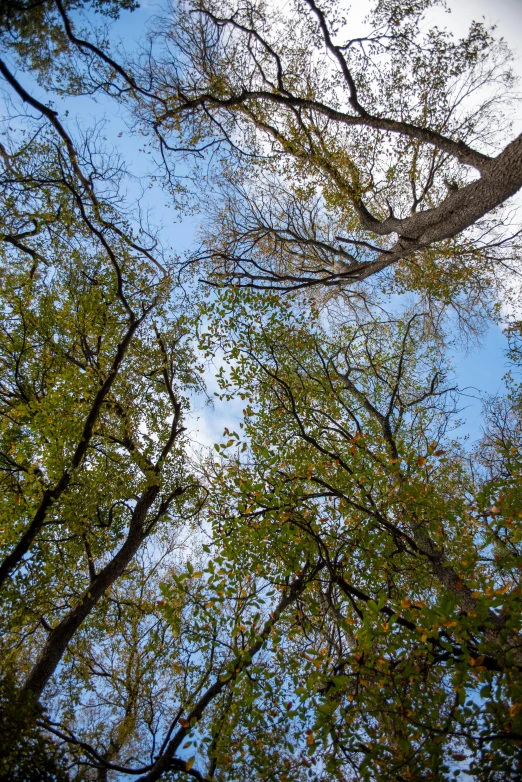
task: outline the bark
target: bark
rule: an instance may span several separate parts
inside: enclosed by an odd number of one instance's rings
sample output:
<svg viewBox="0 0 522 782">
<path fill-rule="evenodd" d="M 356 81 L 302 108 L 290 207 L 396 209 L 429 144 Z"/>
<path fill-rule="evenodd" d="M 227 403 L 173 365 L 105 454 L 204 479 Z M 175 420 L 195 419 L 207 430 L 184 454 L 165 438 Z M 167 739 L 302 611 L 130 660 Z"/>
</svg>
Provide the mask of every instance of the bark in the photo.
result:
<svg viewBox="0 0 522 782">
<path fill-rule="evenodd" d="M 289 96 L 273 95 L 267 92 L 245 92 L 228 100 L 214 98 L 207 94 L 193 100 L 181 101 L 180 113 L 201 107 L 207 112 L 215 108 L 241 111 L 249 117 L 253 124 L 276 139 L 287 153 L 318 167 L 330 178 L 353 205 L 363 229 L 381 237 L 397 235 L 395 243 L 368 262 L 341 263 L 338 279 L 363 280 L 404 258 L 434 244 L 457 236 L 522 189 L 522 134 L 517 137 L 495 158 L 489 158 L 463 144 L 441 136 L 433 131 L 386 119 L 367 116 L 351 117 L 321 104 L 306 106 L 340 123 L 390 131 L 416 139 L 450 154 L 462 164 L 470 165 L 480 172 L 480 177 L 459 189 L 450 191 L 447 197 L 435 207 L 416 212 L 405 218 L 390 217 L 380 221 L 367 208 L 355 187 L 339 173 L 333 163 L 322 154 L 304 150 L 297 151 L 287 140 L 283 133 L 267 122 L 259 120 L 253 110 L 243 107 L 247 100 L 265 100 L 297 109 L 305 108 L 301 104 L 314 103 Z"/>
<path fill-rule="evenodd" d="M 185 92 L 182 84 L 174 82 L 176 108 L 161 109 L 155 119 L 154 128 L 158 130 L 171 119 L 184 114 L 192 116 L 199 111 L 214 121 L 217 129 L 236 148 L 235 140 L 227 136 L 220 114 L 239 114 L 246 118 L 256 127 L 274 138 L 285 153 L 322 170 L 346 196 L 357 213 L 362 228 L 379 236 L 398 235 L 395 243 L 370 261 L 344 265 L 335 277 L 339 280 L 363 280 L 396 262 L 435 243 L 454 238 L 519 191 L 522 186 L 522 135 L 515 139 L 496 157 L 485 155 L 459 139 L 450 138 L 437 130 L 369 112 L 360 102 L 355 81 L 347 60 L 345 48 L 335 45 L 324 14 L 313 0 L 304 0 L 317 18 L 326 47 L 337 61 L 346 87 L 349 112 L 317 99 L 301 96 L 287 89 L 280 57 L 257 29 L 243 26 L 234 16 L 220 18 L 207 8 L 200 8 L 201 14 L 214 25 L 217 32 L 227 26 L 234 28 L 248 39 L 253 36 L 265 49 L 277 70 L 278 76 L 277 88 L 271 83 L 251 52 L 253 72 L 260 78 L 260 88 L 253 88 L 246 82 L 226 96 L 214 94 L 212 89 L 203 89 L 200 94 Z M 334 155 L 324 151 L 320 142 L 316 145 L 314 138 L 318 131 L 318 118 L 326 119 L 337 125 L 392 133 L 434 148 L 464 165 L 473 167 L 480 175 L 478 179 L 450 193 L 440 204 L 401 219 L 394 216 L 381 220 L 373 216 L 361 198 L 360 173 L 353 164 L 350 177 L 345 178 L 336 168 Z M 299 126 L 305 140 L 303 144 L 291 130 L 280 129 L 271 118 L 278 111 L 285 113 Z M 205 62 L 201 61 L 200 65 L 203 75 L 207 71 Z M 324 282 L 316 279 L 311 284 Z"/>
<path fill-rule="evenodd" d="M 395 262 L 437 242 L 455 237 L 519 191 L 522 187 L 522 133 L 509 144 L 480 178 L 452 193 L 437 207 L 416 213 L 404 219 L 389 218 L 381 222 L 377 220 L 360 204 L 358 209 L 359 217 L 364 228 L 376 234 L 384 236 L 396 233 L 399 238 L 391 249 L 368 264 L 362 264 L 354 270 L 354 275 L 360 280 Z"/>
</svg>

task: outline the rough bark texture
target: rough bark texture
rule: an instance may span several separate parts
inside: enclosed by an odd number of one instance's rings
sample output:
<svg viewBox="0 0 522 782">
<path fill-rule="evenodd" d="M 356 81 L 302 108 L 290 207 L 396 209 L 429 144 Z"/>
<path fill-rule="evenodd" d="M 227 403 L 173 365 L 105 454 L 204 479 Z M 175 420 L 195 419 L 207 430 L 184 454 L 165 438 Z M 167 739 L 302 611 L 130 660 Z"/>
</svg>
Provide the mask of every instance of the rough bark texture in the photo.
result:
<svg viewBox="0 0 522 782">
<path fill-rule="evenodd" d="M 519 191 L 522 186 L 522 133 L 505 148 L 499 156 L 495 158 L 482 176 L 459 190 L 450 193 L 446 199 L 437 207 L 416 213 L 404 219 L 389 218 L 382 222 L 375 219 L 363 208 L 358 211 L 363 227 L 372 232 L 382 236 L 397 233 L 399 238 L 394 247 L 367 266 L 366 272 L 376 264 L 383 268 L 417 251 L 437 242 L 455 237 Z M 364 272 L 361 278 L 369 275 Z"/>
<path fill-rule="evenodd" d="M 382 237 L 397 237 L 393 243 L 369 258 L 339 263 L 333 274 L 305 271 L 299 280 L 288 275 L 288 288 L 298 288 L 308 284 L 337 284 L 341 281 L 360 281 L 436 243 L 456 237 L 519 191 L 522 186 L 522 136 L 515 138 L 496 158 L 486 155 L 456 136 L 456 132 L 441 130 L 399 118 L 400 114 L 385 106 L 381 110 L 367 107 L 357 70 L 352 70 L 349 49 L 359 38 L 341 46 L 334 43 L 337 33 L 328 20 L 329 9 L 323 9 L 313 0 L 305 0 L 318 31 L 342 78 L 338 84 L 344 98 L 339 101 L 337 95 L 329 98 L 307 88 L 305 67 L 297 79 L 293 71 L 286 72 L 284 48 L 271 43 L 270 22 L 265 28 L 247 13 L 217 12 L 213 6 L 202 3 L 197 9 L 209 38 L 192 50 L 190 36 L 187 43 L 196 77 L 184 84 L 182 67 L 169 72 L 172 94 L 170 104 L 164 100 L 165 79 L 159 78 L 153 126 L 159 141 L 168 148 L 163 136 L 185 115 L 190 118 L 199 116 L 211 122 L 210 136 L 214 132 L 237 149 L 237 139 L 233 130 L 236 116 L 271 137 L 282 154 L 298 161 L 301 167 L 318 170 L 333 184 L 355 212 L 363 230 Z M 364 174 L 351 159 L 349 148 L 340 169 L 335 150 L 329 148 L 329 135 L 323 128 L 344 128 L 363 129 L 401 137 L 422 146 L 436 150 L 443 156 L 475 169 L 480 177 L 461 188 L 448 186 L 448 196 L 434 206 L 417 211 L 417 202 L 409 216 L 400 219 L 392 215 L 383 220 L 373 215 L 362 197 Z M 278 275 L 263 277 L 253 261 L 254 271 L 232 274 L 231 279 L 246 278 L 253 287 L 278 287 Z M 228 64 L 228 56 L 233 60 L 237 47 L 245 58 L 245 77 Z M 214 65 L 214 51 L 222 52 L 224 65 Z M 256 60 L 256 45 L 266 60 Z M 385 140 L 376 139 L 375 144 L 386 144 Z M 307 12 L 299 8 L 298 17 Z"/>
</svg>

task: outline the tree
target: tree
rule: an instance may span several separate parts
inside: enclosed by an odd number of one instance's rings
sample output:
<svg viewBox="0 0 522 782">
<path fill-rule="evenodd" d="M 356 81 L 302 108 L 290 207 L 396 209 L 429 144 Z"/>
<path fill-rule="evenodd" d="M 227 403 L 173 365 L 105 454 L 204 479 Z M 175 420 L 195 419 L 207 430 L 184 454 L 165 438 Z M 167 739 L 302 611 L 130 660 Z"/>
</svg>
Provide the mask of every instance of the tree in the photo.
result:
<svg viewBox="0 0 522 782">
<path fill-rule="evenodd" d="M 419 347 L 420 317 L 348 327 L 331 336 L 271 298 L 225 294 L 216 311 L 216 340 L 230 349 L 235 365 L 230 377 L 221 377 L 225 394 L 236 388 L 249 398 L 243 439 L 248 456 L 232 460 L 226 481 L 231 501 L 215 511 L 232 548 L 240 535 L 252 559 L 252 569 L 270 553 L 294 568 L 295 549 L 324 564 L 314 589 L 302 597 L 282 645 L 287 673 L 295 671 L 295 697 L 301 695 L 302 715 L 313 716 L 313 744 L 332 777 L 388 779 L 446 778 L 453 759 L 470 760 L 473 774 L 487 780 L 496 772 L 516 778 L 520 736 L 520 529 L 519 396 L 491 406 L 489 430 L 472 465 L 450 436 L 456 398 L 431 347 Z M 486 458 L 494 466 L 484 475 L 478 461 Z"/>
<path fill-rule="evenodd" d="M 7 672 L 2 724 L 5 737 L 21 734 L 27 748 L 7 755 L 16 764 L 2 769 L 7 778 L 25 778 L 31 766 L 35 780 L 44 771 L 52 778 L 51 762 L 36 757 L 49 743 L 31 736 L 36 718 L 44 719 L 37 703 L 56 672 L 73 674 L 69 682 L 84 681 L 92 643 L 94 660 L 103 641 L 96 636 L 113 605 L 119 611 L 125 596 L 110 598 L 119 580 L 131 579 L 136 556 L 148 545 L 173 545 L 173 533 L 200 504 L 199 487 L 186 463 L 182 419 L 189 402 L 187 396 L 202 387 L 191 346 L 189 311 L 177 312 L 176 289 L 149 239 L 121 208 L 121 171 L 97 147 L 95 137 L 73 140 L 56 115 L 27 93 L 4 65 L 4 76 L 25 103 L 42 111 L 43 121 L 28 118 L 20 131 L 12 118 L 8 139 L 1 147 L 3 232 L 1 237 L 2 269 L 0 358 L 2 520 L 1 565 L 3 663 Z M 131 732 L 117 713 L 111 727 L 123 748 Z"/>
<path fill-rule="evenodd" d="M 190 397 L 203 389 L 194 351 L 192 306 L 155 237 L 148 234 L 124 198 L 125 169 L 106 153 L 95 132 L 73 135 L 53 108 L 29 93 L 5 62 L 1 72 L 20 103 L 14 107 L 25 119 L 21 129 L 15 115 L 7 120 L 1 154 L 3 232 L 0 349 L 2 523 L 1 528 L 2 673 L 0 703 L 3 779 L 105 779 L 115 774 L 153 780 L 176 774 L 203 779 L 184 750 L 193 742 L 193 730 L 208 731 L 210 763 L 216 765 L 220 724 L 231 700 L 237 702 L 236 683 L 264 649 L 281 616 L 307 586 L 318 568 L 304 564 L 303 576 L 289 583 L 280 597 L 269 589 L 278 568 L 256 577 L 215 553 L 204 575 L 184 558 L 201 559 L 197 546 L 183 543 L 192 534 L 208 491 L 189 462 L 184 424 Z"/>
<path fill-rule="evenodd" d="M 482 780 L 519 778 L 522 734 L 520 571 L 520 390 L 512 379 L 508 397 L 487 403 L 485 438 L 472 454 L 450 436 L 459 403 L 441 340 L 433 339 L 433 318 L 420 307 L 397 316 L 342 309 L 336 322 L 312 300 L 246 288 L 329 288 L 370 303 L 356 282 L 389 268 L 385 284 L 422 293 L 429 302 L 474 307 L 493 292 L 503 264 L 516 263 L 517 245 L 505 212 L 488 213 L 519 187 L 519 140 L 491 158 L 503 93 L 465 112 L 460 102 L 482 86 L 510 87 L 504 49 L 478 24 L 459 45 L 437 29 L 419 37 L 421 14 L 431 3 L 378 3 L 372 17 L 379 30 L 342 48 L 334 35 L 343 18 L 332 6 L 326 15 L 309 0 L 280 18 L 258 5 L 225 16 L 224 6 L 181 6 L 139 64 L 116 56 L 103 34 L 90 26 L 99 10 L 105 22 L 132 3 L 43 1 L 1 9 L 2 74 L 11 115 L 2 128 L 0 394 L 2 673 L 0 681 L 1 776 L 6 779 L 264 781 L 449 779 L 462 769 Z M 204 193 L 211 214 L 203 253 L 218 291 L 204 304 L 193 280 L 194 263 L 171 258 L 126 193 L 130 167 L 109 153 L 97 128 L 81 129 L 53 108 L 50 97 L 102 92 L 131 109 L 156 138 L 170 194 L 183 194 L 171 157 L 221 149 L 220 198 Z M 201 356 L 218 361 L 222 397 L 243 399 L 243 420 L 206 456 L 189 448 L 187 421 L 194 397 L 203 392 Z M 342 72 L 339 78 L 318 55 L 326 49 Z M 519 361 L 518 327 L 512 326 L 512 359 Z M 453 69 L 450 87 L 440 77 L 443 67 Z M 166 58 L 157 43 L 176 47 Z"/>
<path fill-rule="evenodd" d="M 350 38 L 351 17 L 339 3 L 291 2 L 278 11 L 264 2 L 243 4 L 207 2 L 181 4 L 163 19 L 142 76 L 150 95 L 140 97 L 138 115 L 155 136 L 167 166 L 177 148 L 221 151 L 225 161 L 215 179 L 225 184 L 224 195 L 212 203 L 217 225 L 208 227 L 206 253 L 215 269 L 211 281 L 285 290 L 330 287 L 357 292 L 360 283 L 379 273 L 384 289 L 417 290 L 443 306 L 469 297 L 483 309 L 506 267 L 512 270 L 520 265 L 517 221 L 505 205 L 522 185 L 521 137 L 509 139 L 508 115 L 514 79 L 509 69 L 509 52 L 482 23 L 473 23 L 467 36 L 458 42 L 446 30 L 426 25 L 425 16 L 436 3 L 420 0 L 413 3 L 379 2 L 370 6 L 363 34 Z"/>
</svg>

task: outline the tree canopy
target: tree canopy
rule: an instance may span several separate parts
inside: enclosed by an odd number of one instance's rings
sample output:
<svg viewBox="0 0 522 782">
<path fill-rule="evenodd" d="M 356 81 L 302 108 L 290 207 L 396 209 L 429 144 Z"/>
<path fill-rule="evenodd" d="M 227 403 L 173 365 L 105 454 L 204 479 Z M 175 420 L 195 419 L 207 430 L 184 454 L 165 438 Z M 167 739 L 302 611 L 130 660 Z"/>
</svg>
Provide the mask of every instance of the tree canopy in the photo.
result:
<svg viewBox="0 0 522 782">
<path fill-rule="evenodd" d="M 520 137 L 509 139 L 513 78 L 505 43 L 496 41 L 484 24 L 474 23 L 462 41 L 436 26 L 426 29 L 424 17 L 433 2 L 379 2 L 370 8 L 364 35 L 350 38 L 350 16 L 339 3 L 320 7 L 312 0 L 286 3 L 280 12 L 263 2 L 241 6 L 218 1 L 180 7 L 172 21 L 168 18 L 157 35 L 158 55 L 144 70 L 156 94 L 145 98 L 141 115 L 150 125 L 167 157 L 173 136 L 202 149 L 209 143 L 257 162 L 257 175 L 244 179 L 230 163 L 217 224 L 223 241 L 211 250 L 222 280 L 283 290 L 356 283 L 393 267 L 395 287 L 420 290 L 439 299 L 454 300 L 467 288 L 486 299 L 498 270 L 518 256 L 518 224 L 512 227 L 507 212 L 497 208 L 521 188 Z"/>
<path fill-rule="evenodd" d="M 0 597 L 1 603 L 0 780 L 159 780 L 321 782 L 352 780 L 517 780 L 522 772 L 522 447 L 521 325 L 515 313 L 504 318 L 510 367 L 504 394 L 485 399 L 482 439 L 471 445 L 457 436 L 463 397 L 448 354 L 452 339 L 476 334 L 499 315 L 502 298 L 519 289 L 520 233 L 517 194 L 522 185 L 522 138 L 510 131 L 510 112 L 517 99 L 509 50 L 483 22 L 474 22 L 462 40 L 429 21 L 435 0 L 369 2 L 363 33 L 355 35 L 344 3 L 291 0 L 280 8 L 268 3 L 182 2 L 162 6 L 136 47 L 119 47 L 113 31 L 135 7 L 134 2 L 41 0 L 4 5 L 0 13 L 0 73 L 4 90 L 0 151 L 0 483 Z M 213 448 L 198 448 L 193 433 L 198 407 L 211 403 L 211 386 L 231 411 Z M 174 207 L 177 220 L 198 214 L 199 229 L 188 252 L 175 228 L 151 225 L 155 199 Z M 100 117 L 84 111 L 91 98 L 111 111 L 124 143 L 111 149 Z M 150 164 L 138 172 L 135 137 Z"/>
</svg>

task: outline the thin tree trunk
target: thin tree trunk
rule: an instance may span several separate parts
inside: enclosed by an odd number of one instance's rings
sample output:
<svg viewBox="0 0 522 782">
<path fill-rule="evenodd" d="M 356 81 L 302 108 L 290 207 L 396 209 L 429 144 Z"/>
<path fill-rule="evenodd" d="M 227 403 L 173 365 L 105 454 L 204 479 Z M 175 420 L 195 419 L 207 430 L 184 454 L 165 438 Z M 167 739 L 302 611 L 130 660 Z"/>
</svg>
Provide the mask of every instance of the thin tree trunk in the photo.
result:
<svg viewBox="0 0 522 782">
<path fill-rule="evenodd" d="M 147 515 L 159 492 L 158 484 L 146 488 L 136 505 L 131 520 L 127 537 L 120 549 L 107 565 L 99 573 L 91 583 L 80 601 L 51 632 L 41 653 L 22 687 L 22 691 L 31 691 L 38 699 L 56 669 L 69 643 L 80 626 L 109 588 L 124 571 L 148 534 L 145 525 Z"/>
<path fill-rule="evenodd" d="M 95 425 L 99 417 L 103 404 L 113 385 L 127 350 L 135 333 L 143 319 L 141 318 L 132 322 L 117 348 L 110 371 L 95 397 L 90 410 L 85 420 L 80 441 L 77 445 L 69 466 L 64 469 L 60 478 L 53 488 L 46 489 L 30 524 L 12 551 L 5 558 L 0 566 L 0 588 L 28 551 L 32 543 L 44 524 L 48 513 L 53 503 L 57 501 L 68 487 L 74 472 L 81 464 L 91 441 Z"/>
</svg>

